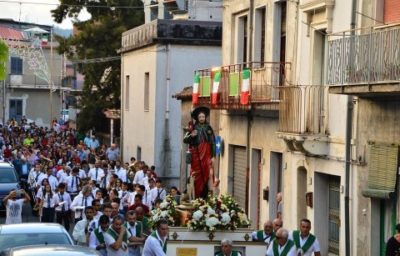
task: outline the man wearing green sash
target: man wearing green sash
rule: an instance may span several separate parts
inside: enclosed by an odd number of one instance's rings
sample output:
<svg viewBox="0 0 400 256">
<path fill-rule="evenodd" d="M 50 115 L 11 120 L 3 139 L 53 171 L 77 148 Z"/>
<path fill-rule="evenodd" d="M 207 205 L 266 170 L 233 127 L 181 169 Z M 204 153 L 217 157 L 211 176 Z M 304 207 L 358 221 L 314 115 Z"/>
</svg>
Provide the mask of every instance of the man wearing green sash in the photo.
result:
<svg viewBox="0 0 400 256">
<path fill-rule="evenodd" d="M 163 219 L 162 219 L 157 222 L 157 227 L 156 231 L 153 231 L 149 237 L 146 240 L 143 251 L 143 255 L 148 256 L 166 256 L 167 246 L 167 240 L 169 231 L 168 222 L 167 220 Z"/>
<path fill-rule="evenodd" d="M 267 251 L 266 256 L 297 256 L 296 253 L 296 248 L 293 241 L 289 239 L 289 233 L 286 229 L 280 228 L 276 233 L 275 239 L 269 246 Z"/>
<path fill-rule="evenodd" d="M 131 210 L 126 213 L 126 220 L 125 224 L 124 224 L 126 228 L 131 235 L 131 237 L 129 240 L 130 243 L 128 245 L 129 251 L 129 255 L 132 256 L 141 256 L 140 251 L 140 246 L 145 240 L 144 236 L 143 235 L 143 229 L 142 224 L 139 220 L 138 222 L 137 219 L 136 212 L 133 210 Z"/>
<path fill-rule="evenodd" d="M 232 250 L 233 244 L 232 240 L 228 239 L 223 239 L 221 242 L 221 249 L 222 251 L 215 254 L 215 256 L 241 256 L 242 254 L 240 252 Z"/>
<path fill-rule="evenodd" d="M 107 256 L 106 244 L 105 243 L 104 235 L 107 231 L 108 230 L 110 221 L 108 216 L 104 215 L 102 215 L 99 219 L 99 227 L 94 229 L 91 233 L 89 239 L 89 247 L 96 250 L 103 256 Z"/>
<path fill-rule="evenodd" d="M 296 248 L 297 252 L 296 256 L 310 256 L 314 253 L 315 256 L 320 256 L 320 247 L 318 239 L 313 235 L 310 232 L 311 227 L 311 223 L 310 220 L 306 219 L 302 219 L 300 222 L 300 230 L 297 230 L 293 231 L 290 238 L 294 241 Z"/>
<path fill-rule="evenodd" d="M 255 231 L 252 234 L 252 240 L 255 241 L 264 242 L 267 246 L 268 249 L 268 245 L 272 242 L 275 237 L 275 235 L 273 231 L 273 225 L 272 221 L 269 220 L 264 223 L 264 228 L 263 230 Z"/>
<path fill-rule="evenodd" d="M 127 256 L 129 255 L 128 246 L 128 241 L 131 236 L 131 235 L 126 229 L 123 225 L 124 221 L 123 217 L 116 215 L 113 219 L 112 225 L 104 235 L 105 242 L 107 249 L 107 256 Z"/>
</svg>

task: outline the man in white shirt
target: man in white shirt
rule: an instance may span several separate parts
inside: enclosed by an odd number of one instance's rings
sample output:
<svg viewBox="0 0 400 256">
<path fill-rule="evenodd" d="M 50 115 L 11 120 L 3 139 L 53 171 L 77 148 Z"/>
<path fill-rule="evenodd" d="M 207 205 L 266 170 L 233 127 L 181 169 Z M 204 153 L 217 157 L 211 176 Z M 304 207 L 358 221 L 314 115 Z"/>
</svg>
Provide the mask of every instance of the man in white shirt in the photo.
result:
<svg viewBox="0 0 400 256">
<path fill-rule="evenodd" d="M 30 201 L 30 198 L 28 194 L 22 189 L 18 191 L 14 190 L 13 190 L 5 197 L 3 198 L 3 202 L 6 207 L 6 220 L 5 224 L 15 224 L 22 223 L 22 209 L 24 202 L 26 202 Z M 18 196 L 22 197 L 23 195 L 23 198 L 17 198 Z"/>
<path fill-rule="evenodd" d="M 319 256 L 321 255 L 320 250 L 320 245 L 318 240 L 314 235 L 310 233 L 311 225 L 311 224 L 310 220 L 306 219 L 302 219 L 300 222 L 300 230 L 296 230 L 291 233 L 289 237 L 289 239 L 293 240 L 294 243 L 296 248 L 296 253 L 301 255 L 304 256 L 312 256 L 314 252 L 314 256 Z"/>
<path fill-rule="evenodd" d="M 89 176 L 90 180 L 92 180 L 96 182 L 96 184 L 100 184 L 102 179 L 105 175 L 104 170 L 101 168 L 100 167 L 101 163 L 99 161 L 95 163 L 95 167 L 91 169 L 90 170 L 88 174 L 88 178 Z"/>
<path fill-rule="evenodd" d="M 93 220 L 94 210 L 92 206 L 89 206 L 85 208 L 85 216 L 87 217 L 79 221 L 75 224 L 72 236 L 77 243 L 79 245 L 86 246 L 88 243 L 88 237 L 91 231 L 94 231 L 89 229 L 89 223 Z"/>
<path fill-rule="evenodd" d="M 233 248 L 233 244 L 232 240 L 228 239 L 222 239 L 221 242 L 221 252 L 217 253 L 216 256 L 241 256 L 242 254 L 238 251 L 234 251 Z"/>
<path fill-rule="evenodd" d="M 72 197 L 73 199 L 79 193 L 79 189 L 81 182 L 81 181 L 78 175 L 79 171 L 80 170 L 76 167 L 74 167 L 71 173 L 71 175 L 66 178 L 66 185 L 67 185 L 66 189 L 67 191 Z"/>
<path fill-rule="evenodd" d="M 119 179 L 123 180 L 122 181 L 122 182 L 126 182 L 127 180 L 127 172 L 121 165 L 121 161 L 119 160 L 118 159 L 115 163 L 115 174 L 117 174 Z"/>
<path fill-rule="evenodd" d="M 103 256 L 107 256 L 107 252 L 106 247 L 104 235 L 107 231 L 109 227 L 110 221 L 108 217 L 104 215 L 100 217 L 99 222 L 99 227 L 95 229 L 90 233 L 89 242 L 89 247 L 96 250 Z"/>
<path fill-rule="evenodd" d="M 128 231 L 131 235 L 129 242 L 132 242 L 132 244 L 128 244 L 129 250 L 129 255 L 132 256 L 141 256 L 140 251 L 140 246 L 136 243 L 141 243 L 145 241 L 145 237 L 143 235 L 143 229 L 142 222 L 138 221 L 137 220 L 136 216 L 136 212 L 133 210 L 126 212 L 126 219 L 125 226 Z"/>
<path fill-rule="evenodd" d="M 141 164 L 141 168 L 135 173 L 135 178 L 134 176 L 133 184 L 138 184 L 143 185 L 143 179 L 145 176 L 145 174 L 143 170 L 143 164 Z"/>
<path fill-rule="evenodd" d="M 167 239 L 169 231 L 168 223 L 167 220 L 161 219 L 157 224 L 157 230 L 152 232 L 151 234 L 146 240 L 143 251 L 143 255 L 150 256 L 166 256 L 167 248 Z"/>
<path fill-rule="evenodd" d="M 275 237 L 275 235 L 273 231 L 273 225 L 272 221 L 269 220 L 264 223 L 264 229 L 262 230 L 254 231 L 252 234 L 252 241 L 264 242 L 268 249 L 269 244 L 272 242 Z"/>
<path fill-rule="evenodd" d="M 82 219 L 85 218 L 84 211 L 85 213 L 84 209 L 90 206 L 91 208 L 93 197 L 91 193 L 91 188 L 87 185 L 82 188 L 82 192 L 77 196 L 76 196 L 71 204 L 71 210 L 75 212 L 74 217 L 75 215 L 75 222 L 77 222 Z"/>
<path fill-rule="evenodd" d="M 107 256 L 127 256 L 129 255 L 128 246 L 129 240 L 131 236 L 131 235 L 126 229 L 123 224 L 124 220 L 122 216 L 116 215 L 113 219 L 112 225 L 111 226 L 105 234 L 104 236 L 107 249 Z M 143 254 L 145 255 L 147 256 L 147 254 Z"/>
<path fill-rule="evenodd" d="M 280 228 L 276 233 L 276 237 L 274 241 L 270 244 L 267 250 L 266 256 L 296 256 L 296 248 L 293 241 L 289 239 L 289 233 L 286 229 L 282 228 Z"/>
<path fill-rule="evenodd" d="M 50 186 L 53 192 L 54 191 L 55 191 L 59 183 L 57 179 L 53 174 L 53 172 L 51 168 L 49 168 L 46 170 L 46 174 L 45 176 L 48 180 Z"/>
<path fill-rule="evenodd" d="M 66 192 L 65 191 L 65 187 L 66 187 L 64 183 L 60 183 L 58 186 L 58 192 L 55 197 L 55 201 L 56 209 L 55 207 L 56 218 L 56 222 L 60 224 L 64 223 L 64 226 L 67 231 L 69 231 L 70 225 L 70 212 L 71 200 L 70 195 Z"/>
<path fill-rule="evenodd" d="M 157 179 L 156 182 L 156 189 L 154 189 L 152 193 L 153 193 L 153 205 L 155 201 L 159 199 L 163 201 L 165 199 L 166 195 L 166 191 L 162 186 L 162 181 L 159 179 Z"/>
</svg>

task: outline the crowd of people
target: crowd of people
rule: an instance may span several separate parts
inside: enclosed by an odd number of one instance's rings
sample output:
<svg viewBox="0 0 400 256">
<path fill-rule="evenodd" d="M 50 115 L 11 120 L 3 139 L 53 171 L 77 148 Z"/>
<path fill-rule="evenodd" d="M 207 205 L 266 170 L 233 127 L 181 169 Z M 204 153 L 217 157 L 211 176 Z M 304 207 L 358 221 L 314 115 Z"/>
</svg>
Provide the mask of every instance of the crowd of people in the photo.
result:
<svg viewBox="0 0 400 256">
<path fill-rule="evenodd" d="M 23 189 L 11 191 L 4 201 L 7 211 L 6 224 L 22 223 L 21 214 L 23 202 L 31 201 L 33 214 L 37 215 L 40 222 L 58 222 L 71 232 L 74 240 L 81 245 L 85 245 L 97 250 L 103 255 L 142 255 L 142 251 L 149 255 L 165 255 L 165 243 L 168 232 L 168 223 L 161 220 L 154 231 L 149 228 L 149 218 L 152 212 L 170 192 L 163 185 L 162 181 L 158 177 L 154 166 L 148 166 L 144 161 L 137 161 L 133 156 L 127 164 L 120 161 L 119 148 L 114 144 L 109 146 L 100 143 L 98 139 L 94 134 L 87 133 L 83 135 L 73 129 L 62 127 L 54 120 L 51 128 L 39 127 L 34 124 L 27 124 L 24 118 L 19 123 L 13 120 L 1 127 L 0 140 L 4 160 L 13 164 L 21 179 L 25 184 Z M 172 186 L 171 191 L 174 198 L 179 201 L 179 190 Z"/>
</svg>

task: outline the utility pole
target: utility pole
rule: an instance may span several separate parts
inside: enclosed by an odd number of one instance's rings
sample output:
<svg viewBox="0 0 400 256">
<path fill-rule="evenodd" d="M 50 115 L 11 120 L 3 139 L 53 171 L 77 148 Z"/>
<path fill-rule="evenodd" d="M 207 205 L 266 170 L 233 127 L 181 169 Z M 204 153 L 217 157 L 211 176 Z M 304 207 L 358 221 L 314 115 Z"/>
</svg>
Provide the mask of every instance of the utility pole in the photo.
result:
<svg viewBox="0 0 400 256">
<path fill-rule="evenodd" d="M 52 76 L 53 58 L 53 37 L 52 33 L 53 31 L 53 27 L 51 27 L 50 34 L 50 59 L 49 76 L 50 76 L 49 83 L 50 90 L 49 91 L 50 95 L 49 96 L 49 124 L 51 128 L 52 117 L 53 101 L 53 80 Z"/>
</svg>

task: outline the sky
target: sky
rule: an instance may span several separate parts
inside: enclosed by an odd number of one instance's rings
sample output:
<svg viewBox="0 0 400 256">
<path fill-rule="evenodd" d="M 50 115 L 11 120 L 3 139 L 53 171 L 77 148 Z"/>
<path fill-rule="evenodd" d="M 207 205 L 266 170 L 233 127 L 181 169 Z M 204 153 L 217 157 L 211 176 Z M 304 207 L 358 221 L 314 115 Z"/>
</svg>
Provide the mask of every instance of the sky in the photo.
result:
<svg viewBox="0 0 400 256">
<path fill-rule="evenodd" d="M 54 22 L 51 16 L 51 10 L 56 8 L 59 1 L 57 0 L 0 0 L 0 18 L 10 18 L 16 21 L 21 21 L 25 22 L 36 23 L 44 25 L 54 25 L 60 27 L 64 29 L 72 29 L 72 23 L 71 19 L 67 18 L 60 24 Z M 78 18 L 81 20 L 86 20 L 90 18 L 90 14 L 85 11 L 82 11 Z M 48 4 L 55 4 L 53 5 L 46 5 Z"/>
</svg>

